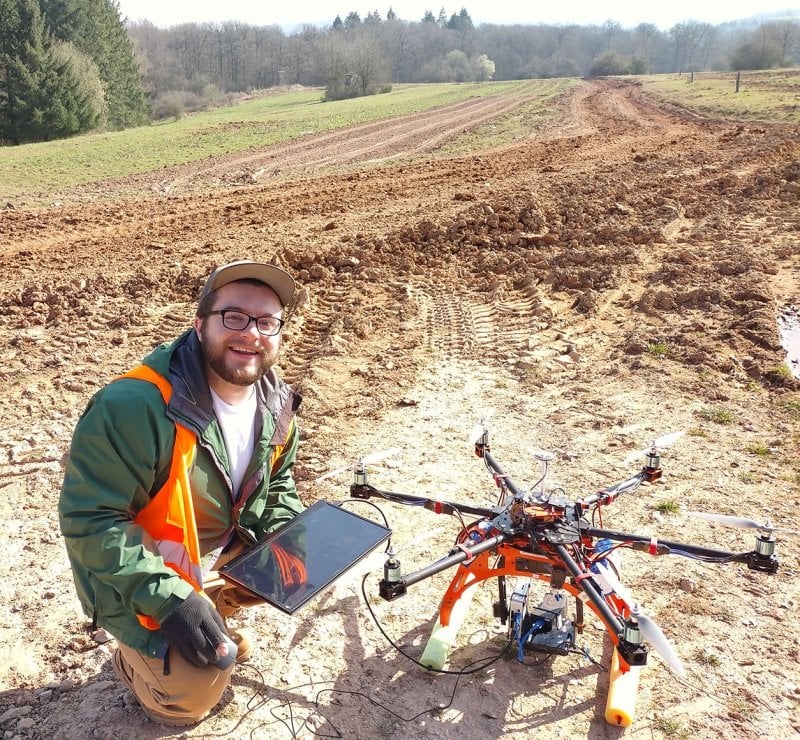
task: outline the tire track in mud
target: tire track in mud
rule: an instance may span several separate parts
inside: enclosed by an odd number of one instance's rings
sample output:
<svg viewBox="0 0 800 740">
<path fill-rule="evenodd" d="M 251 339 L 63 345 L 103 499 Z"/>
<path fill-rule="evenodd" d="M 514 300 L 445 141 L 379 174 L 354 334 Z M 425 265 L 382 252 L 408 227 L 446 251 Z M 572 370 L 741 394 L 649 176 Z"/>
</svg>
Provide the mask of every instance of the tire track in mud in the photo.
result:
<svg viewBox="0 0 800 740">
<path fill-rule="evenodd" d="M 342 325 L 342 308 L 352 287 L 347 282 L 342 281 L 318 295 L 313 304 L 304 309 L 300 315 L 297 328 L 281 356 L 281 372 L 286 381 L 293 385 L 300 384 L 309 374 L 320 359 L 345 352 L 346 344 L 341 335 Z"/>
<path fill-rule="evenodd" d="M 491 295 L 460 287 L 451 292 L 441 290 L 440 286 L 420 281 L 413 286 L 412 294 L 418 307 L 421 325 L 424 329 L 424 345 L 427 350 L 438 352 L 455 359 L 482 357 L 504 360 L 517 357 L 531 348 L 534 335 L 549 326 L 549 311 L 545 309 L 533 286 L 524 290 L 513 290 L 499 299 L 497 294 Z"/>
</svg>

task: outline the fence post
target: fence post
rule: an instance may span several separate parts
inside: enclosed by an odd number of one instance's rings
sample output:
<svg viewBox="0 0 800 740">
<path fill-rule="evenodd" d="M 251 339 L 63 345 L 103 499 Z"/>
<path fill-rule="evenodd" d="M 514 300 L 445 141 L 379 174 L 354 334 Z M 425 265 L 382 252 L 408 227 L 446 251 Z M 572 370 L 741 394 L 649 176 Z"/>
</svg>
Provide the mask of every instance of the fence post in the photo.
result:
<svg viewBox="0 0 800 740">
<path fill-rule="evenodd" d="M 738 93 L 740 88 L 740 78 L 741 72 L 737 70 L 736 77 L 735 92 Z"/>
</svg>

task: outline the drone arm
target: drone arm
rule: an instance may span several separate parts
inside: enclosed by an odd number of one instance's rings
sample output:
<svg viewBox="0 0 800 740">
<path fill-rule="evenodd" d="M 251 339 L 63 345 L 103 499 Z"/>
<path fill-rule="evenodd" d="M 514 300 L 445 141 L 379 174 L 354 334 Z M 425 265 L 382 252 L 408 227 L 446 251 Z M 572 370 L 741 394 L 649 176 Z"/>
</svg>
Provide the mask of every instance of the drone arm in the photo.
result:
<svg viewBox="0 0 800 740">
<path fill-rule="evenodd" d="M 459 551 L 418 570 L 402 576 L 398 580 L 391 582 L 385 580 L 380 583 L 379 591 L 381 596 L 386 600 L 391 600 L 406 593 L 406 588 L 453 566 L 472 559 L 478 554 L 495 548 L 507 539 L 506 535 L 499 534 L 474 545 L 465 547 Z"/>
<path fill-rule="evenodd" d="M 597 507 L 611 504 L 618 497 L 624 492 L 634 490 L 639 487 L 646 478 L 646 471 L 644 470 L 636 475 L 626 480 L 590 495 L 583 499 L 576 501 L 574 506 L 576 517 L 580 518 L 585 512 Z"/>
<path fill-rule="evenodd" d="M 516 497 L 522 496 L 522 492 L 513 482 L 503 470 L 499 464 L 489 452 L 485 449 L 482 456 L 487 468 L 492 475 L 498 487 L 509 492 Z"/>
<path fill-rule="evenodd" d="M 581 588 L 592 603 L 596 614 L 603 620 L 612 634 L 621 634 L 624 624 L 620 617 L 613 612 L 604 599 L 601 592 L 592 578 L 587 577 L 588 573 L 582 570 L 580 566 L 570 553 L 566 546 L 562 544 L 553 544 L 561 560 L 574 578 L 577 585 Z"/>
<path fill-rule="evenodd" d="M 658 540 L 652 537 L 596 528 L 588 528 L 581 531 L 588 536 L 594 538 L 605 538 L 631 544 L 632 549 L 648 553 L 652 555 L 664 555 L 671 554 L 697 558 L 710 562 L 736 562 L 748 564 L 749 569 L 773 571 L 777 570 L 777 562 L 774 558 L 761 555 L 756 551 L 736 552 L 667 540 Z"/>
<path fill-rule="evenodd" d="M 425 497 L 415 496 L 408 494 L 386 491 L 376 488 L 369 484 L 351 484 L 350 489 L 350 497 L 357 499 L 368 499 L 374 496 L 379 497 L 391 502 L 423 507 L 440 514 L 452 514 L 457 511 L 463 514 L 474 516 L 491 518 L 496 515 L 492 510 L 484 507 L 476 507 L 454 502 L 436 500 Z"/>
</svg>

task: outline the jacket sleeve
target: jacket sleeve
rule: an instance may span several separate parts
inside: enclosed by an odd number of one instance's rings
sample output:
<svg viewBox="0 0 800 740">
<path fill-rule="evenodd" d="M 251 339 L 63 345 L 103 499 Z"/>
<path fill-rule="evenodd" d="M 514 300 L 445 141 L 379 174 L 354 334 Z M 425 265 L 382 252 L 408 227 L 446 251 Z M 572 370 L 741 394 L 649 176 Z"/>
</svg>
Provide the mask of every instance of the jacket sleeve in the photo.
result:
<svg viewBox="0 0 800 740">
<path fill-rule="evenodd" d="M 60 524 L 76 580 L 83 580 L 84 592 L 92 595 L 95 579 L 116 591 L 125 607 L 134 613 L 149 615 L 162 622 L 189 594 L 193 588 L 166 566 L 144 530 L 133 522 L 134 515 L 149 502 L 149 493 L 171 458 L 175 427 L 164 417 L 163 404 L 156 388 L 139 380 L 118 380 L 96 395 L 76 426 L 66 466 L 65 477 L 59 501 Z M 136 409 L 135 420 L 131 420 L 131 409 Z"/>
</svg>

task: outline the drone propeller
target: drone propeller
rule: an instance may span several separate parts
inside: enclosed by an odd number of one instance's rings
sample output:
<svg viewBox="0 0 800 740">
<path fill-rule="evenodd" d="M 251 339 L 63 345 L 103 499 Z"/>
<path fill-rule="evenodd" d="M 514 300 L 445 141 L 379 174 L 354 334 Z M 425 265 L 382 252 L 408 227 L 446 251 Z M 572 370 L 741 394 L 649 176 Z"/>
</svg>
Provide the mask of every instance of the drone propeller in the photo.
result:
<svg viewBox="0 0 800 740">
<path fill-rule="evenodd" d="M 371 465 L 382 461 L 394 455 L 399 454 L 401 450 L 398 448 L 390 448 L 383 450 L 374 452 L 367 455 L 360 459 L 359 461 L 365 465 Z"/>
<path fill-rule="evenodd" d="M 391 448 L 371 453 L 358 459 L 357 463 L 365 466 L 372 465 L 382 461 L 400 452 L 400 448 Z M 315 479 L 312 483 L 316 484 L 328 478 L 335 476 L 353 469 L 353 465 L 348 465 L 328 472 Z"/>
<path fill-rule="evenodd" d="M 655 650 L 665 661 L 674 674 L 682 678 L 686 675 L 682 662 L 674 650 L 669 640 L 658 625 L 651 618 L 646 615 L 640 606 L 634 599 L 629 589 L 625 587 L 611 568 L 605 567 L 602 574 L 611 588 L 629 608 L 632 616 L 637 619 L 642 636 L 652 645 Z"/>
<path fill-rule="evenodd" d="M 476 423 L 471 432 L 468 439 L 470 446 L 475 445 L 484 433 L 486 429 L 489 419 L 493 416 L 494 411 L 491 407 L 486 409 L 482 410 L 478 423 Z"/>
<path fill-rule="evenodd" d="M 688 512 L 689 516 L 733 527 L 748 529 L 757 529 L 766 532 L 782 532 L 791 534 L 800 535 L 800 530 L 774 526 L 767 519 L 764 523 L 760 523 L 754 520 L 746 518 L 715 513 L 697 512 Z"/>
<path fill-rule="evenodd" d="M 639 458 L 643 456 L 653 449 L 659 450 L 669 448 L 685 434 L 685 430 L 677 430 L 663 435 L 653 440 L 649 446 L 643 449 L 630 453 L 624 460 L 623 465 L 629 465 Z"/>
</svg>

